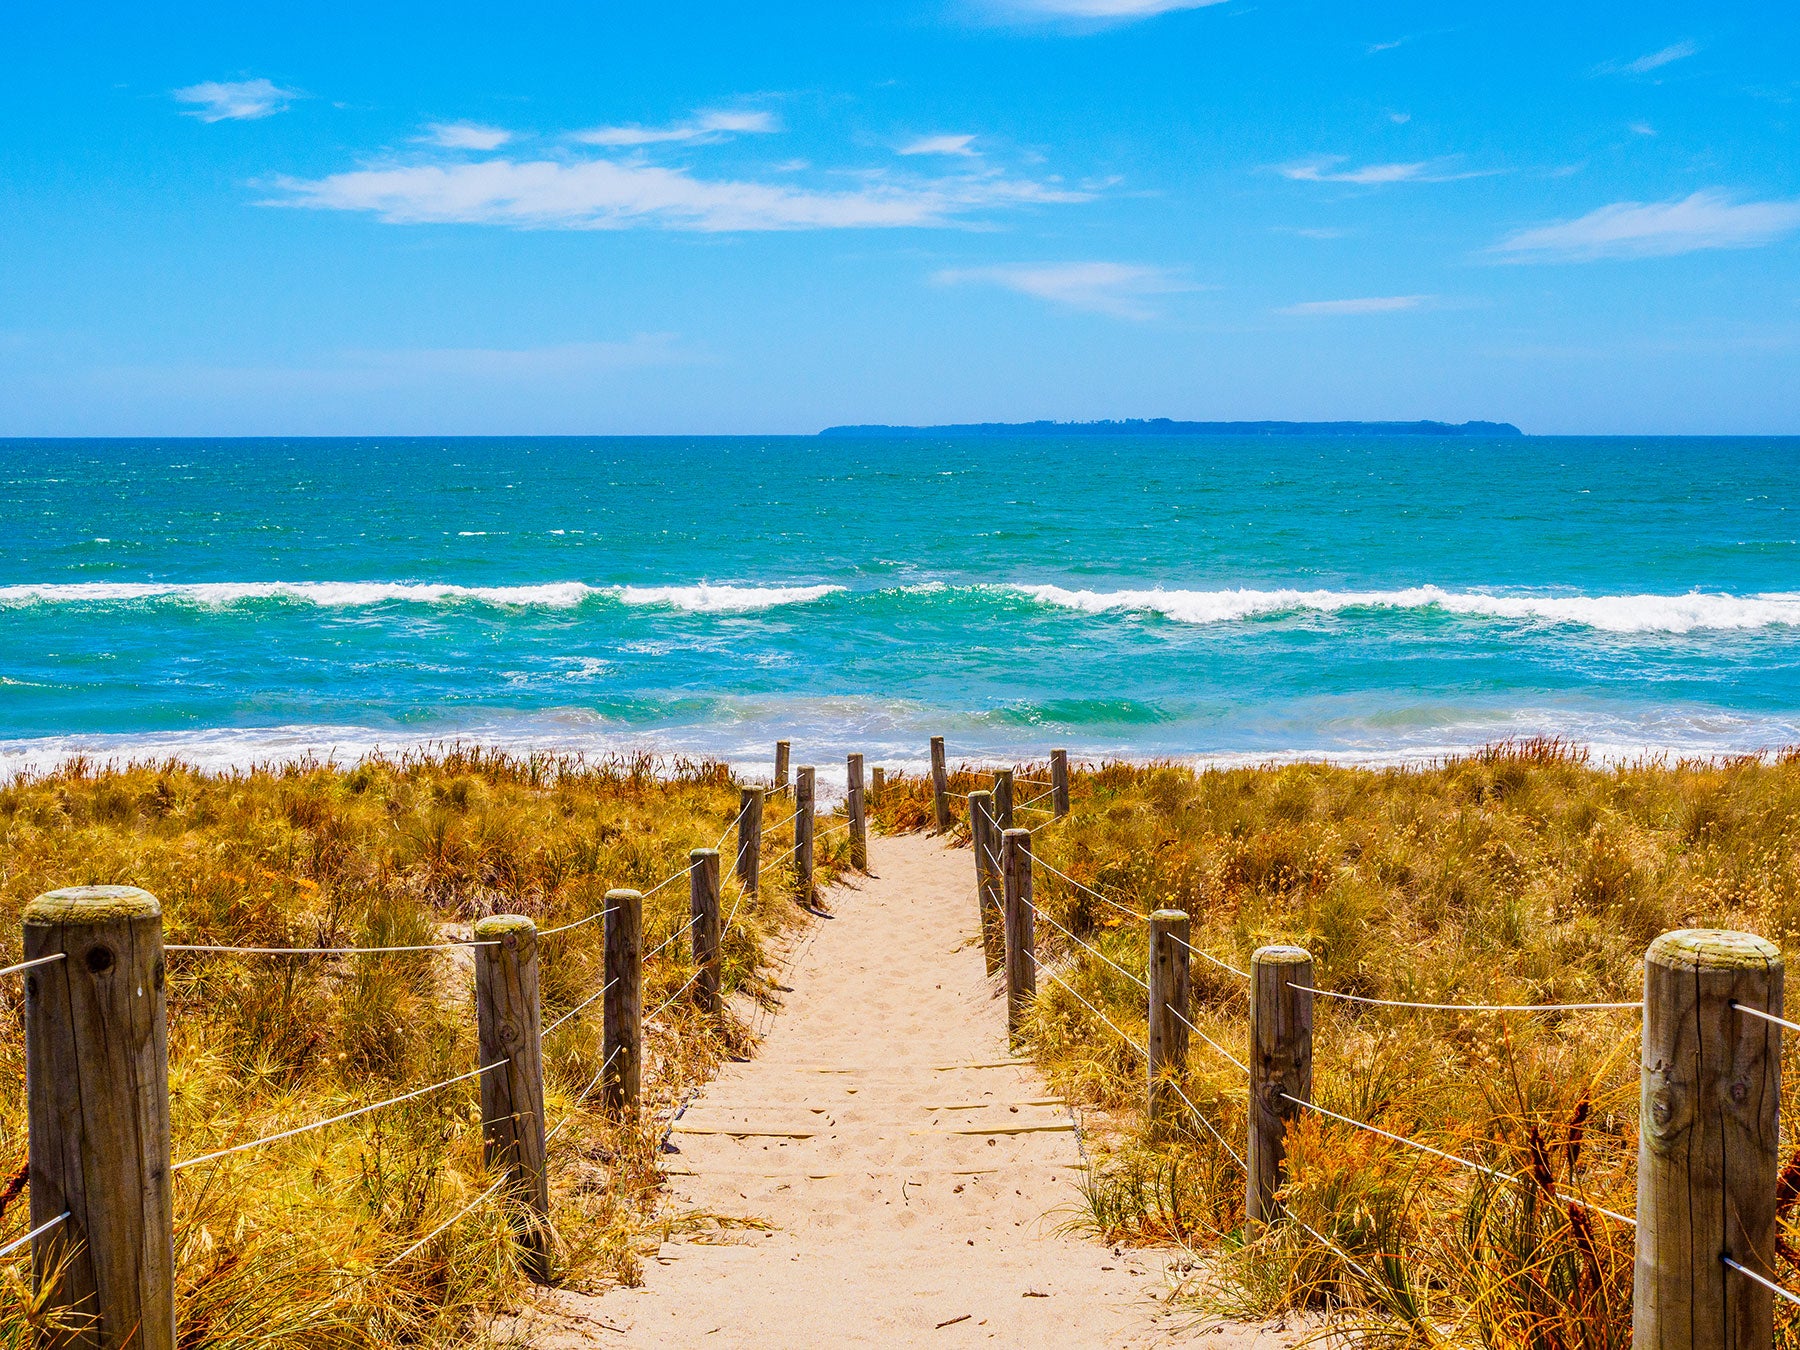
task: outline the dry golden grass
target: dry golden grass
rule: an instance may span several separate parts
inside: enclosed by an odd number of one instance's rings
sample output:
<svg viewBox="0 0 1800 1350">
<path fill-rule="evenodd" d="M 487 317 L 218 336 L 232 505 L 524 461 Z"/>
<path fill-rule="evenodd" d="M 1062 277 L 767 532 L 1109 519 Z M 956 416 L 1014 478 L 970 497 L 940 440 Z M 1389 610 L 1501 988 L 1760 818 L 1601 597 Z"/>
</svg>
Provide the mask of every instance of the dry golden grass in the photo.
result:
<svg viewBox="0 0 1800 1350">
<path fill-rule="evenodd" d="M 522 912 L 546 928 L 596 913 L 610 887 L 648 888 L 686 867 L 690 848 L 714 846 L 739 806 L 722 765 L 552 761 L 454 747 L 432 756 L 210 776 L 176 764 L 98 771 L 82 764 L 0 789 L 0 935 L 0 956 L 18 960 L 20 909 L 38 892 L 73 884 L 141 885 L 162 900 L 167 941 L 242 946 L 375 946 L 444 942 L 487 913 Z M 485 1203 L 448 1222 L 492 1183 L 481 1159 L 477 1084 L 469 1081 L 347 1123 L 178 1172 L 175 1189 L 180 1339 L 183 1346 L 322 1347 L 491 1344 L 493 1312 L 529 1305 L 500 1202 Z M 460 1074 L 476 1062 L 468 952 L 371 956 L 281 957 L 170 953 L 168 994 L 174 1154 L 178 1161 Z M 649 1027 L 643 1119 L 616 1123 L 576 1102 L 599 1068 L 600 1003 L 546 1038 L 548 1120 L 569 1120 L 550 1149 L 559 1282 L 583 1287 L 636 1279 L 642 1246 L 656 1237 L 661 1129 L 680 1100 L 725 1055 L 750 1049 L 744 1026 L 709 1027 L 682 999 Z M 761 966 L 767 938 L 795 920 L 788 874 L 777 867 L 766 873 L 760 899 L 741 900 L 727 879 L 724 989 L 767 999 Z M 0 1177 L 21 1180 L 26 1148 L 20 980 L 0 980 Z M 542 941 L 545 1025 L 601 985 L 602 925 L 593 923 Z M 47 1312 L 32 1302 L 21 1258 L 0 1270 L 0 1346 L 25 1343 Z M 681 877 L 645 900 L 646 950 L 686 923 L 689 887 Z M 693 970 L 682 938 L 646 968 L 645 1010 L 674 995 Z M 22 1231 L 24 1200 L 9 1188 L 3 1232 Z M 841 833 L 821 849 L 821 885 L 841 856 Z"/>
<path fill-rule="evenodd" d="M 1800 925 L 1800 758 L 1596 767 L 1567 745 L 1512 743 L 1427 770 L 1367 770 L 1311 765 L 1223 771 L 1110 763 L 1075 775 L 1071 818 L 1036 833 L 1036 850 L 1049 864 L 1138 912 L 1177 907 L 1192 916 L 1192 944 L 1242 969 L 1260 944 L 1294 941 L 1314 953 L 1320 988 L 1416 1002 L 1559 1003 L 1638 999 L 1643 948 L 1664 929 L 1707 925 L 1753 930 L 1784 946 Z M 1328 1314 L 1362 1338 L 1528 1350 L 1621 1350 L 1629 1343 L 1633 1230 L 1556 1196 L 1573 1193 L 1625 1214 L 1634 1212 L 1639 1014 L 1631 1010 L 1499 1015 L 1405 1010 L 1316 1000 L 1314 1099 L 1322 1106 L 1524 1178 L 1523 1184 L 1495 1180 L 1311 1114 L 1292 1127 L 1287 1219 L 1258 1232 L 1245 1225 L 1242 1170 L 1200 1126 L 1157 1140 L 1141 1129 L 1144 1060 L 1061 989 L 1042 980 L 1028 1040 L 1055 1087 L 1085 1109 L 1104 1146 L 1088 1182 L 1082 1223 L 1114 1240 L 1187 1242 L 1208 1255 L 1188 1294 L 1208 1314 L 1259 1317 L 1290 1310 Z M 1129 971 L 1145 969 L 1146 925 L 1039 871 L 1038 907 Z M 1039 951 L 1075 989 L 1141 1044 L 1146 1026 L 1143 990 L 1045 925 Z M 1247 1093 L 1242 1072 L 1196 1040 L 1186 1087 L 1195 1105 L 1242 1151 Z M 1195 1025 L 1243 1059 L 1247 1013 L 1244 980 L 1195 958 Z M 875 812 L 886 829 L 926 828 L 931 812 L 928 780 L 894 779 Z M 1784 1226 L 1800 1190 L 1800 1156 L 1784 1193 Z M 1779 1338 L 1793 1344 L 1796 1327 L 1782 1304 Z M 1800 1287 L 1800 1266 L 1783 1257 L 1779 1273 Z"/>
</svg>

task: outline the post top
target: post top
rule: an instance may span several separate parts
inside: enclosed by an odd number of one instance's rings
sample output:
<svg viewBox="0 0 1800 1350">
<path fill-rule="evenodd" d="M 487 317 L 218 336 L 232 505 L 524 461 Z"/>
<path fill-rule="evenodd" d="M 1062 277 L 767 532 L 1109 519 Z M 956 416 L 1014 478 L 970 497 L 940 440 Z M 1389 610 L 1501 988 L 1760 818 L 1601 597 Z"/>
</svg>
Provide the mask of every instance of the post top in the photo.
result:
<svg viewBox="0 0 1800 1350">
<path fill-rule="evenodd" d="M 1019 837 L 1029 841 L 1031 834 L 1030 829 L 1015 827 L 1011 827 L 1002 831 L 1003 841 Z"/>
<path fill-rule="evenodd" d="M 1311 962 L 1313 956 L 1305 949 L 1294 945 L 1278 944 L 1258 948 L 1253 954 L 1253 964 L 1276 965 L 1301 964 Z"/>
<path fill-rule="evenodd" d="M 705 848 L 698 848 L 690 850 L 690 860 L 697 860 L 709 857 L 717 858 L 719 854 L 719 849 L 707 847 Z"/>
<path fill-rule="evenodd" d="M 514 914 L 499 914 L 484 917 L 476 921 L 473 928 L 474 936 L 478 939 L 498 939 L 514 933 L 530 932 L 535 934 L 536 928 L 534 921 L 526 916 Z"/>
<path fill-rule="evenodd" d="M 630 898 L 642 899 L 642 891 L 630 888 L 610 889 L 606 894 L 606 900 Z"/>
<path fill-rule="evenodd" d="M 978 797 L 990 799 L 994 796 L 990 789 L 976 789 L 967 794 L 971 800 Z"/>
<path fill-rule="evenodd" d="M 23 922 L 28 925 L 55 926 L 67 923 L 85 923 L 152 918 L 161 916 L 160 903 L 151 893 L 136 887 L 111 885 L 62 888 L 39 895 L 27 905 L 23 913 Z"/>
<path fill-rule="evenodd" d="M 1646 961 L 1674 968 L 1698 970 L 1750 969 L 1782 966 L 1782 959 L 1778 948 L 1758 935 L 1733 930 L 1683 929 L 1663 933 L 1652 942 L 1646 954 Z"/>
<path fill-rule="evenodd" d="M 1154 911 L 1148 916 L 1151 923 L 1170 923 L 1178 920 L 1183 923 L 1187 923 L 1190 917 L 1186 911 L 1169 908 L 1162 908 Z"/>
</svg>

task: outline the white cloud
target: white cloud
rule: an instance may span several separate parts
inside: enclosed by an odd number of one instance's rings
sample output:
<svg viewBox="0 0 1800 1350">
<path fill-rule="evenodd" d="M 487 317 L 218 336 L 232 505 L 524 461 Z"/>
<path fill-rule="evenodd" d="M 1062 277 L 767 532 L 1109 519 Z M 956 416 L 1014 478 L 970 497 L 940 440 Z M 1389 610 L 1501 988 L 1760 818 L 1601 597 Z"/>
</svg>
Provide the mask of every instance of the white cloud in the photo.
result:
<svg viewBox="0 0 1800 1350">
<path fill-rule="evenodd" d="M 689 121 L 663 127 L 623 126 L 601 127 L 575 133 L 571 138 L 580 143 L 611 147 L 629 147 L 671 143 L 712 143 L 738 134 L 767 134 L 781 130 L 778 121 L 768 112 L 750 110 L 718 110 L 698 113 Z"/>
<path fill-rule="evenodd" d="M 1683 40 L 1625 63 L 1607 63 L 1600 68 L 1603 73 L 1645 74 L 1696 54 L 1701 48 L 1692 40 Z"/>
<path fill-rule="evenodd" d="M 434 123 L 427 126 L 425 135 L 417 139 L 422 142 L 453 149 L 492 151 L 513 140 L 513 133 L 500 128 L 463 121 L 448 123 Z"/>
<path fill-rule="evenodd" d="M 1653 137 L 1657 135 L 1653 126 L 1646 122 L 1640 121 L 1629 123 L 1627 129 L 1634 134 L 1647 137 Z"/>
<path fill-rule="evenodd" d="M 1277 310 L 1279 314 L 1295 316 L 1336 316 L 1387 313 L 1418 308 L 1436 298 L 1430 295 L 1405 295 L 1401 296 L 1367 297 L 1305 302 L 1288 306 Z"/>
<path fill-rule="evenodd" d="M 986 210 L 1019 205 L 1087 201 L 1091 194 L 997 174 L 975 174 L 901 182 L 866 174 L 857 188 L 833 191 L 751 181 L 698 178 L 683 170 L 603 158 L 571 161 L 494 159 L 449 165 L 409 164 L 353 170 L 314 180 L 280 178 L 274 185 L 283 194 L 263 204 L 374 213 L 388 223 L 466 223 L 566 229 L 613 229 L 648 227 L 709 231 L 743 231 L 942 226 Z"/>
<path fill-rule="evenodd" d="M 209 123 L 225 120 L 248 120 L 266 117 L 285 110 L 291 100 L 300 96 L 296 91 L 284 89 L 265 78 L 237 82 L 204 82 L 171 91 L 177 102 L 196 105 L 185 114 Z"/>
<path fill-rule="evenodd" d="M 971 146 L 975 138 L 972 134 L 940 134 L 920 137 L 898 148 L 897 153 L 904 156 L 927 155 L 973 157 L 977 154 Z"/>
<path fill-rule="evenodd" d="M 1177 11 L 1209 7 L 1225 0 L 1001 0 L 1002 8 L 1016 16 L 1029 18 L 1085 20 L 1103 22 L 1127 22 Z"/>
<path fill-rule="evenodd" d="M 1445 182 L 1489 175 L 1497 171 L 1452 171 L 1445 160 L 1372 164 L 1355 167 L 1338 167 L 1346 164 L 1346 156 L 1320 155 L 1276 166 L 1276 172 L 1294 181 L 1375 185 L 1409 182 Z"/>
<path fill-rule="evenodd" d="M 1507 261 L 1577 261 L 1668 256 L 1709 249 L 1756 247 L 1800 229 L 1800 201 L 1736 202 L 1719 190 L 1704 190 L 1681 199 L 1655 203 L 1621 202 L 1602 207 L 1575 219 L 1522 230 L 1495 245 L 1490 252 Z"/>
<path fill-rule="evenodd" d="M 1193 289 L 1165 268 L 1099 261 L 1065 263 L 1023 264 L 940 270 L 932 279 L 941 285 L 974 284 L 994 285 L 1042 300 L 1080 310 L 1122 318 L 1149 319 L 1158 312 L 1145 301 L 1152 297 Z"/>
<path fill-rule="evenodd" d="M 1389 121 L 1397 125 L 1404 125 L 1412 120 L 1410 112 L 1389 112 L 1388 117 Z"/>
</svg>

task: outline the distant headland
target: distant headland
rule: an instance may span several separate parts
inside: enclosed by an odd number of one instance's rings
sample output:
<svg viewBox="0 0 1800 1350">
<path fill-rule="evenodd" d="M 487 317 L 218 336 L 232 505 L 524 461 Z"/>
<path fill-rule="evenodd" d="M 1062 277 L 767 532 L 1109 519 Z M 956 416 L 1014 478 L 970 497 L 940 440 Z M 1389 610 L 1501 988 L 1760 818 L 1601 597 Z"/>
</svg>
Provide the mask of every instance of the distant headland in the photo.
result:
<svg viewBox="0 0 1800 1350">
<path fill-rule="evenodd" d="M 848 425 L 824 428 L 818 435 L 828 437 L 901 437 L 927 435 L 988 436 L 1350 436 L 1517 437 L 1523 434 L 1515 424 L 1473 420 L 1455 424 L 1436 421 L 1340 421 L 1318 422 L 1276 421 L 1179 421 L 1159 418 L 1071 422 L 978 423 L 928 426 Z"/>
</svg>

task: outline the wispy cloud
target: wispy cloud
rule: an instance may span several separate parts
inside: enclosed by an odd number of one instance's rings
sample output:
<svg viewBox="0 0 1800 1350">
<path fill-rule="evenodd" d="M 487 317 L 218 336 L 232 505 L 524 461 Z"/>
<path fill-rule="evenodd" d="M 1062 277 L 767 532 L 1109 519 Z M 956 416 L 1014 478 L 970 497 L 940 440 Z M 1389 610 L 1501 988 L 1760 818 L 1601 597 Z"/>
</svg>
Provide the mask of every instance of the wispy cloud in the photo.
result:
<svg viewBox="0 0 1800 1350">
<path fill-rule="evenodd" d="M 780 130 L 779 121 L 769 112 L 754 110 L 716 110 L 699 112 L 688 121 L 661 127 L 626 125 L 600 127 L 574 133 L 572 139 L 580 143 L 611 147 L 630 147 L 674 143 L 711 143 L 744 134 L 768 134 Z"/>
<path fill-rule="evenodd" d="M 975 138 L 972 134 L 939 134 L 920 137 L 899 147 L 897 153 L 904 156 L 928 155 L 974 157 L 977 152 L 971 147 Z"/>
<path fill-rule="evenodd" d="M 513 140 L 513 133 L 500 128 L 464 121 L 448 123 L 434 123 L 427 126 L 425 135 L 417 138 L 420 142 L 447 148 L 486 151 L 495 150 Z"/>
<path fill-rule="evenodd" d="M 456 164 L 409 164 L 353 170 L 313 180 L 284 178 L 274 184 L 280 194 L 262 204 L 371 213 L 388 223 L 462 223 L 561 229 L 618 229 L 644 227 L 717 232 L 942 226 L 999 208 L 1089 200 L 1091 194 L 993 172 L 914 180 L 891 180 L 877 174 L 864 175 L 857 187 L 845 190 L 812 189 L 768 182 L 700 178 L 682 169 L 608 159 L 515 161 L 503 158 Z"/>
<path fill-rule="evenodd" d="M 1293 316 L 1344 316 L 1377 314 L 1416 309 L 1437 298 L 1430 295 L 1402 295 L 1400 296 L 1365 297 L 1304 302 L 1280 308 L 1276 313 Z"/>
<path fill-rule="evenodd" d="M 1398 183 L 1437 183 L 1491 175 L 1499 170 L 1456 170 L 1452 161 L 1444 160 L 1381 163 L 1349 167 L 1347 157 L 1339 155 L 1319 155 L 1275 166 L 1276 172 L 1294 181 L 1364 185 L 1378 185 Z"/>
<path fill-rule="evenodd" d="M 1596 74 L 1646 74 L 1697 54 L 1700 49 L 1698 44 L 1690 40 L 1684 40 L 1629 61 L 1614 61 L 1604 63 L 1596 69 Z"/>
<path fill-rule="evenodd" d="M 171 96 L 178 102 L 193 105 L 185 114 L 209 123 L 227 120 L 251 120 L 265 117 L 284 111 L 292 100 L 300 96 L 296 91 L 283 89 L 264 77 L 252 80 L 232 82 L 204 82 L 174 90 Z"/>
<path fill-rule="evenodd" d="M 1365 49 L 1365 54 L 1374 55 L 1399 48 L 1411 40 L 1411 36 L 1405 36 L 1393 40 L 1366 44 Z"/>
<path fill-rule="evenodd" d="M 1654 127 L 1647 122 L 1637 121 L 1628 124 L 1627 129 L 1634 134 L 1646 137 L 1655 137 L 1657 134 Z"/>
<path fill-rule="evenodd" d="M 1669 256 L 1704 250 L 1746 248 L 1767 244 L 1800 228 L 1800 200 L 1735 202 L 1721 190 L 1704 190 L 1684 198 L 1655 203 L 1621 202 L 1602 207 L 1577 218 L 1519 231 L 1492 247 L 1490 254 L 1505 262 L 1584 261 Z"/>
<path fill-rule="evenodd" d="M 1083 20 L 1100 23 L 1129 22 L 1172 12 L 1209 7 L 1225 0 L 997 0 L 997 9 L 1015 18 L 1051 20 Z"/>
<path fill-rule="evenodd" d="M 1193 289 L 1167 268 L 1099 261 L 1080 262 L 1006 265 L 940 270 L 932 279 L 940 285 L 980 284 L 998 286 L 1031 297 L 1083 311 L 1139 320 L 1155 317 L 1158 311 L 1149 301 L 1154 297 Z"/>
</svg>

